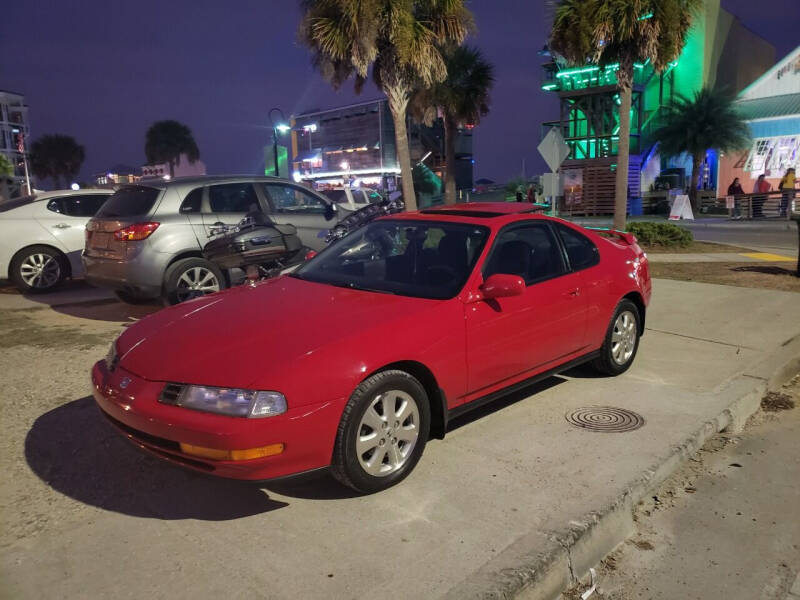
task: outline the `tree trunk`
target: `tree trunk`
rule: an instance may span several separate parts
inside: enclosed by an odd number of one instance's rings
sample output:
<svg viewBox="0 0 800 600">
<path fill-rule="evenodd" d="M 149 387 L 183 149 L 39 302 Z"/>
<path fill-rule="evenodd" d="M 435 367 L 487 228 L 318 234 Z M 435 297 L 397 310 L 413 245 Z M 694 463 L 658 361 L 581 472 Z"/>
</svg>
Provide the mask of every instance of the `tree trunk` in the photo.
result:
<svg viewBox="0 0 800 600">
<path fill-rule="evenodd" d="M 174 169 L 175 163 L 174 159 L 169 161 L 170 179 L 174 179 Z M 276 177 L 277 175 L 277 161 L 275 166 L 276 172 Z"/>
<path fill-rule="evenodd" d="M 615 230 L 624 231 L 626 227 L 628 192 L 629 157 L 630 151 L 630 112 L 632 100 L 632 83 L 620 88 L 619 126 L 619 135 L 615 189 L 615 205 L 613 226 Z M 633 68 L 631 61 L 628 81 L 632 81 Z M 624 68 L 621 64 L 620 69 Z"/>
<path fill-rule="evenodd" d="M 693 213 L 695 216 L 699 213 L 698 196 L 698 185 L 700 174 L 700 168 L 702 163 L 703 155 L 693 155 L 692 160 L 692 171 L 690 179 L 689 198 Z"/>
<path fill-rule="evenodd" d="M 408 136 L 406 124 L 406 111 L 409 100 L 408 89 L 403 85 L 387 86 L 385 92 L 388 99 L 388 103 L 394 122 L 396 140 L 396 153 L 401 172 L 401 179 L 403 194 L 403 199 L 407 211 L 417 211 L 417 203 L 414 188 Z"/>
<path fill-rule="evenodd" d="M 445 189 L 444 200 L 445 204 L 451 205 L 457 203 L 456 190 L 455 171 L 456 167 L 455 150 L 455 141 L 457 134 L 457 124 L 451 115 L 445 114 L 443 120 L 444 124 L 445 146 Z"/>
</svg>

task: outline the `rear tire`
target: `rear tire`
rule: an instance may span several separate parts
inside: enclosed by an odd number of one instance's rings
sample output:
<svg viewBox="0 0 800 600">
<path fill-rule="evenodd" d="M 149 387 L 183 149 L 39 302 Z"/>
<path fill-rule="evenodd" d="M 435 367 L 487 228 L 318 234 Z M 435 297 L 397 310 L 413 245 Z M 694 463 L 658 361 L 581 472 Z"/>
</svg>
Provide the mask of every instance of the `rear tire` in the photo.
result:
<svg viewBox="0 0 800 600">
<path fill-rule="evenodd" d="M 216 265 L 202 258 L 191 257 L 177 261 L 169 266 L 165 274 L 163 301 L 168 306 L 180 303 L 190 299 L 203 296 L 227 288 L 227 282 L 222 272 Z"/>
<path fill-rule="evenodd" d="M 641 317 L 637 306 L 629 299 L 624 299 L 618 304 L 610 323 L 600 354 L 591 364 L 594 369 L 605 375 L 616 376 L 626 371 L 633 364 L 639 346 Z"/>
<path fill-rule="evenodd" d="M 431 416 L 428 396 L 420 382 L 408 373 L 398 370 L 388 370 L 373 375 L 360 384 L 352 394 L 344 409 L 338 429 L 332 462 L 331 473 L 341 483 L 361 493 L 373 493 L 390 487 L 400 482 L 414 469 L 422 454 L 429 435 Z"/>
<path fill-rule="evenodd" d="M 22 250 L 15 255 L 10 263 L 9 274 L 10 279 L 21 292 L 33 294 L 46 293 L 54 290 L 62 284 L 69 274 L 69 264 L 67 258 L 58 250 L 52 247 L 43 245 L 36 245 Z"/>
</svg>

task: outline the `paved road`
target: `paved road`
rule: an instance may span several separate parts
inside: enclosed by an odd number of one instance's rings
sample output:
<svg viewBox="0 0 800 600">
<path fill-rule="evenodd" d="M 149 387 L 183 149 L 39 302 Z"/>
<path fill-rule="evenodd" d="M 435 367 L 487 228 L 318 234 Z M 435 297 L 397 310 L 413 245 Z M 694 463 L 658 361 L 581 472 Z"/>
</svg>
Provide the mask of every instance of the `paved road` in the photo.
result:
<svg viewBox="0 0 800 600">
<path fill-rule="evenodd" d="M 659 503 L 651 502 L 638 513 L 639 533 L 612 555 L 613 570 L 601 569 L 599 600 L 625 600 L 640 598 L 655 600 L 724 598 L 728 600 L 800 600 L 800 411 L 800 407 L 784 412 L 763 413 L 741 435 L 724 435 L 713 440 L 664 487 L 656 492 Z M 800 384 L 788 391 L 800 406 Z"/>
<path fill-rule="evenodd" d="M 800 303 L 793 293 L 657 280 L 646 333 L 634 368 L 617 379 L 602 379 L 583 369 L 550 379 L 456 421 L 444 441 L 432 441 L 414 473 L 400 485 L 373 496 L 357 497 L 328 478 L 293 484 L 252 485 L 208 478 L 166 464 L 136 451 L 104 423 L 88 394 L 88 370 L 124 323 L 156 307 L 126 307 L 101 296 L 83 304 L 74 288 L 68 300 L 27 300 L 11 293 L 0 294 L 0 397 L 3 410 L 3 434 L 0 438 L 0 523 L 0 597 L 235 598 L 403 598 L 468 597 L 475 590 L 474 575 L 498 572 L 525 552 L 532 556 L 553 549 L 552 534 L 614 500 L 708 419 L 715 417 L 741 389 L 736 378 L 800 333 Z M 644 428 L 624 434 L 594 433 L 573 427 L 564 418 L 566 412 L 592 405 L 616 406 L 638 412 L 647 420 Z"/>
</svg>

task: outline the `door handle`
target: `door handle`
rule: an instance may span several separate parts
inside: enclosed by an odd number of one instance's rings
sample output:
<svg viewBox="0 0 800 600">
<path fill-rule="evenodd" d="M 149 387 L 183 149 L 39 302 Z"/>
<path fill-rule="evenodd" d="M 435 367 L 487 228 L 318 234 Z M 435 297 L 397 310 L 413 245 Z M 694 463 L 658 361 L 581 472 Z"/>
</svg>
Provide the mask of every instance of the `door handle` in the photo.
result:
<svg viewBox="0 0 800 600">
<path fill-rule="evenodd" d="M 53 228 L 62 229 L 70 228 L 70 225 L 64 223 L 60 223 L 52 226 Z"/>
</svg>

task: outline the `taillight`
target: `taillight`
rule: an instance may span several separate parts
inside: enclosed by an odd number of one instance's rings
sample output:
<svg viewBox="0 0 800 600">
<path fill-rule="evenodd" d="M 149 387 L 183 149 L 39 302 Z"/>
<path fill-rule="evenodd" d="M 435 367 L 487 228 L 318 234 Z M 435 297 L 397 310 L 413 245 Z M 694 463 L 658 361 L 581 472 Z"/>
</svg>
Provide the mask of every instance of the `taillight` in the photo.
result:
<svg viewBox="0 0 800 600">
<path fill-rule="evenodd" d="M 159 222 L 147 222 L 145 223 L 137 223 L 118 230 L 113 233 L 114 239 L 121 241 L 136 241 L 143 240 L 150 236 L 159 226 Z"/>
</svg>

